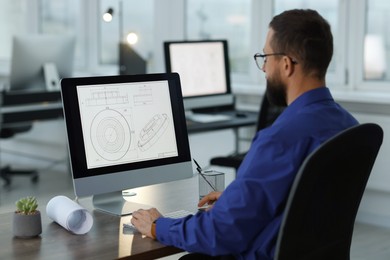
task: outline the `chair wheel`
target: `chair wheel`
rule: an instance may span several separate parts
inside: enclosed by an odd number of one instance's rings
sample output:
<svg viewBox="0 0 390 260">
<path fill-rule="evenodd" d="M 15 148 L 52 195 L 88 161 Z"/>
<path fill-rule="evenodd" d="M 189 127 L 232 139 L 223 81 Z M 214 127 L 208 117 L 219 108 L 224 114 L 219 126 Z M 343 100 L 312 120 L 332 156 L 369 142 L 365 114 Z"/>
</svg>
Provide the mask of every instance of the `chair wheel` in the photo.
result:
<svg viewBox="0 0 390 260">
<path fill-rule="evenodd" d="M 8 177 L 3 175 L 3 176 L 0 177 L 3 178 L 3 179 L 5 183 L 4 182 L 4 187 L 6 187 L 10 186 L 11 182 L 11 179 Z"/>
<path fill-rule="evenodd" d="M 40 176 L 36 175 L 32 177 L 31 180 L 34 184 L 35 183 L 38 182 L 39 178 L 39 177 Z"/>
</svg>

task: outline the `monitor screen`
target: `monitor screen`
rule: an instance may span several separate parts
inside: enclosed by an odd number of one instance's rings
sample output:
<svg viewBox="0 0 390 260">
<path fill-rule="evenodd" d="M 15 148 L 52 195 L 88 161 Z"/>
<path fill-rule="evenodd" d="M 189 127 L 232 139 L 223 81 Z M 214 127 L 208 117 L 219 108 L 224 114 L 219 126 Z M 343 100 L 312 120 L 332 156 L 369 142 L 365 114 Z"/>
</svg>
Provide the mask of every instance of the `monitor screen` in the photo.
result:
<svg viewBox="0 0 390 260">
<path fill-rule="evenodd" d="M 61 87 L 74 187 L 76 196 L 87 196 L 121 191 L 127 189 L 192 177 L 191 159 L 179 77 L 175 72 L 168 74 L 159 74 L 74 78 L 69 78 L 61 80 Z M 117 215 L 125 214 L 122 212 Z"/>
<path fill-rule="evenodd" d="M 231 91 L 230 82 L 229 67 L 228 48 L 226 40 L 208 40 L 206 41 L 172 41 L 164 43 L 164 48 L 166 68 L 167 72 L 176 72 L 180 75 L 184 100 L 184 105 L 186 110 L 208 108 L 222 106 L 234 106 L 234 100 Z"/>
<path fill-rule="evenodd" d="M 71 35 L 20 35 L 13 38 L 13 42 L 11 62 L 10 81 L 10 90 L 14 91 L 38 90 L 60 90 L 60 86 L 59 79 L 72 76 L 75 47 L 75 37 Z"/>
</svg>

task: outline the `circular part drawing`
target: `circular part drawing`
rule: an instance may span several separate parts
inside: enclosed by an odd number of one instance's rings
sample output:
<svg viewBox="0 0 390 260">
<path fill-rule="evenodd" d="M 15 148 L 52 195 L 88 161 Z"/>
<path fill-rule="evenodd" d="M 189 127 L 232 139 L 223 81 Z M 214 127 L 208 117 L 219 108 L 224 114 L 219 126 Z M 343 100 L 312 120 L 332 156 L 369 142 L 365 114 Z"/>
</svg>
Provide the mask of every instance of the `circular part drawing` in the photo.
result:
<svg viewBox="0 0 390 260">
<path fill-rule="evenodd" d="M 98 155 L 99 155 L 104 159 L 109 161 L 113 161 L 120 160 L 128 151 L 130 147 L 131 141 L 131 132 L 128 123 L 122 114 L 115 110 L 109 109 L 105 109 L 97 114 L 94 118 L 91 125 L 91 140 L 93 147 Z"/>
<path fill-rule="evenodd" d="M 166 114 L 156 114 L 145 126 L 141 131 L 139 136 L 140 140 L 138 142 L 138 146 L 142 152 L 147 150 L 156 143 L 163 134 L 167 128 L 168 124 L 168 118 Z"/>
</svg>

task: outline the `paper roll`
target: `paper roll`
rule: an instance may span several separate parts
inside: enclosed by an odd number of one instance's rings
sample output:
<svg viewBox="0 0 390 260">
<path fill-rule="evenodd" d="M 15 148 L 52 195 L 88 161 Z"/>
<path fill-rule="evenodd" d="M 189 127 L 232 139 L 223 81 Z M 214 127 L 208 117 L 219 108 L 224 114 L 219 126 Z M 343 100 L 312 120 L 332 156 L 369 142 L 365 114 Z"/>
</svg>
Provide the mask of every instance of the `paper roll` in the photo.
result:
<svg viewBox="0 0 390 260">
<path fill-rule="evenodd" d="M 72 200 L 65 196 L 56 196 L 49 201 L 46 208 L 46 212 L 49 218 L 56 222 L 67 230 L 75 234 L 79 235 L 87 233 L 92 227 L 93 223 L 93 219 L 91 214 L 83 207 Z"/>
</svg>

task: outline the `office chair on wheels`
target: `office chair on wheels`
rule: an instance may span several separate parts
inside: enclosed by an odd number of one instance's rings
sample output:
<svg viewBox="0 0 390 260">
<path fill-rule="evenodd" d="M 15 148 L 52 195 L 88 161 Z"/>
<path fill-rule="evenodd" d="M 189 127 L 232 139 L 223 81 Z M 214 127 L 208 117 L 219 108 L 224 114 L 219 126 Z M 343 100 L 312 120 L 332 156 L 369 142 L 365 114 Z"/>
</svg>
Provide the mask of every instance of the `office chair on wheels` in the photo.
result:
<svg viewBox="0 0 390 260">
<path fill-rule="evenodd" d="M 296 176 L 289 195 L 277 240 L 275 255 L 275 260 L 295 259 L 308 260 L 350 259 L 350 248 L 355 220 L 359 205 L 362 197 L 372 168 L 383 140 L 383 132 L 380 126 L 373 124 L 362 124 L 346 130 L 324 143 L 305 160 Z"/>
<path fill-rule="evenodd" d="M 284 109 L 284 107 L 279 107 L 271 104 L 268 99 L 266 93 L 264 93 L 259 112 L 258 117 L 256 132 L 272 124 L 276 119 L 280 115 Z M 247 152 L 238 153 L 240 152 L 236 152 L 232 154 L 225 156 L 220 156 L 211 158 L 210 163 L 212 165 L 228 167 L 232 167 L 237 171 Z"/>
<path fill-rule="evenodd" d="M 39 178 L 38 173 L 36 170 L 31 170 L 29 169 L 25 170 L 21 170 L 13 169 L 9 166 L 4 166 L 0 164 L 0 178 L 4 180 L 4 186 L 8 186 L 11 184 L 11 180 L 12 176 L 17 175 L 29 176 L 30 177 L 32 182 L 37 182 Z M 19 133 L 25 132 L 31 130 L 32 126 L 32 124 L 25 124 L 27 125 L 16 126 L 14 127 L 0 128 L 0 138 L 9 138 Z"/>
</svg>

